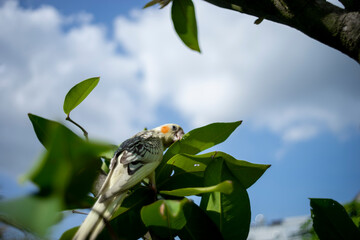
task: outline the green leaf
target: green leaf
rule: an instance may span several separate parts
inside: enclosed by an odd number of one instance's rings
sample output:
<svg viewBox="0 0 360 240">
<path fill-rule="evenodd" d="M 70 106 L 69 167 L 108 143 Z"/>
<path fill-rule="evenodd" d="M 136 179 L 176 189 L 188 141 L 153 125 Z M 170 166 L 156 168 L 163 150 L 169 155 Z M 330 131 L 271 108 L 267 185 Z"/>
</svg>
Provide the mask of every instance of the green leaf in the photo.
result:
<svg viewBox="0 0 360 240">
<path fill-rule="evenodd" d="M 235 121 L 237 122 L 221 123 L 214 123 L 198 128 L 192 130 L 184 135 L 182 140 L 178 141 L 171 145 L 164 155 L 163 160 L 160 164 L 156 171 L 156 182 L 159 183 L 165 180 L 170 176 L 171 172 L 171 168 L 166 164 L 168 160 L 177 154 L 181 153 L 184 154 L 196 154 L 207 149 L 212 147 L 226 140 L 231 134 L 243 121 Z"/>
<path fill-rule="evenodd" d="M 120 208 L 113 214 L 112 219 L 114 219 L 128 211 L 135 209 L 139 209 L 139 213 L 142 206 L 152 203 L 155 198 L 155 194 L 154 191 L 147 187 L 139 187 L 127 196 L 123 202 Z"/>
<path fill-rule="evenodd" d="M 192 0 L 173 0 L 173 2 L 171 10 L 171 14 L 173 23 L 175 30 L 180 38 L 186 46 L 193 50 L 200 52 L 200 49 L 198 41 L 198 36 L 196 19 L 194 6 Z"/>
<path fill-rule="evenodd" d="M 185 198 L 180 201 L 176 200 L 159 200 L 152 204 L 143 207 L 141 211 L 141 217 L 146 227 L 148 227 L 158 235 L 165 238 L 174 237 L 177 235 L 175 231 L 180 230 L 186 225 L 186 219 L 183 211 L 183 207 L 186 203 L 190 203 L 188 199 Z"/>
<path fill-rule="evenodd" d="M 347 213 L 348 213 L 352 220 L 359 229 L 360 231 L 360 201 L 357 201 L 355 198 L 354 200 L 350 202 L 343 205 Z"/>
<path fill-rule="evenodd" d="M 320 239 L 360 239 L 360 230 L 356 226 L 347 213 L 343 206 L 337 202 L 331 199 L 321 199 L 312 198 L 310 201 L 310 205 L 312 209 L 313 226 L 316 232 Z"/>
<path fill-rule="evenodd" d="M 60 220 L 61 216 L 59 213 L 62 207 L 62 204 L 59 198 L 53 196 L 45 198 L 41 197 L 31 196 L 27 196 L 8 201 L 0 202 L 0 221 L 6 222 L 11 225 L 22 230 L 29 231 L 36 234 L 40 236 L 44 236 L 49 233 L 48 229 Z"/>
<path fill-rule="evenodd" d="M 97 85 L 100 79 L 99 77 L 94 77 L 96 78 L 90 78 L 81 82 L 77 84 L 72 88 L 70 90 L 67 94 L 64 101 L 63 108 L 65 114 L 69 115 L 69 113 L 83 101 Z"/>
<path fill-rule="evenodd" d="M 186 196 L 197 195 L 212 192 L 219 192 L 227 194 L 229 194 L 233 191 L 232 182 L 230 181 L 224 181 L 216 185 L 207 187 L 189 188 L 182 188 L 169 191 L 160 191 L 161 194 L 164 194 L 174 196 L 182 197 Z"/>
<path fill-rule="evenodd" d="M 208 166 L 204 175 L 204 182 L 205 186 L 210 186 L 222 181 L 227 180 L 232 181 L 234 190 L 231 194 L 225 194 L 218 192 L 204 194 L 201 200 L 200 206 L 209 216 L 218 227 L 224 239 L 245 239 L 247 238 L 250 226 L 250 219 L 251 215 L 249 198 L 245 188 L 242 185 L 232 174 L 224 162 L 224 159 L 220 158 L 215 158 Z"/>
<path fill-rule="evenodd" d="M 157 187 L 158 189 L 165 190 L 172 190 L 176 192 L 178 188 L 186 188 L 211 187 L 225 181 L 231 181 L 233 185 L 233 191 L 230 195 L 219 192 L 204 193 L 202 196 L 201 207 L 209 216 L 219 229 L 225 239 L 246 239 L 250 225 L 250 204 L 248 195 L 246 189 L 256 182 L 267 169 L 270 165 L 255 164 L 244 161 L 237 160 L 231 156 L 222 152 L 211 152 L 206 154 L 198 155 L 180 154 L 176 155 L 167 162 L 168 167 L 173 173 Z M 166 193 L 164 190 L 160 193 Z"/>
<path fill-rule="evenodd" d="M 140 212 L 143 206 L 149 204 L 153 202 L 155 198 L 154 191 L 147 187 L 140 187 L 134 191 L 127 197 L 126 197 L 121 206 L 114 214 L 110 222 L 110 226 L 113 230 L 113 234 L 119 239 L 138 239 L 145 235 L 148 230 L 147 229 L 141 219 Z M 98 238 L 101 239 L 110 239 L 113 237 L 109 235 L 109 231 L 106 227 Z"/>
<path fill-rule="evenodd" d="M 101 166 L 101 161 L 98 155 L 110 148 L 106 145 L 95 144 L 86 142 L 73 133 L 64 126 L 60 124 L 51 131 L 51 138 L 48 143 L 48 150 L 41 158 L 37 164 L 28 174 L 24 176 L 24 180 L 28 179 L 35 183 L 40 189 L 40 194 L 45 195 L 55 194 L 63 197 L 67 207 L 88 207 L 87 195 L 91 188 Z"/>
<path fill-rule="evenodd" d="M 149 2 L 142 8 L 144 9 L 152 6 L 156 4 L 159 4 L 160 5 L 160 9 L 164 8 L 171 0 L 153 0 Z"/>
<path fill-rule="evenodd" d="M 215 224 L 203 210 L 193 202 L 188 202 L 190 203 L 185 204 L 183 208 L 185 219 L 186 217 L 186 225 L 178 232 L 178 236 L 182 239 L 197 240 L 206 240 L 211 239 L 222 240 L 223 238 L 218 228 Z"/>
<path fill-rule="evenodd" d="M 214 123 L 198 128 L 192 130 L 184 135 L 182 140 L 174 143 L 168 150 L 164 156 L 164 160 L 166 161 L 175 155 L 179 153 L 192 154 L 196 154 L 200 152 L 210 148 L 226 140 L 231 134 L 243 121 L 235 121 L 237 122 L 219 123 Z"/>
<path fill-rule="evenodd" d="M 109 149 L 106 151 L 100 154 L 101 157 L 105 159 L 110 163 L 110 161 L 114 155 L 115 151 L 120 147 L 116 145 L 109 145 Z"/>
<path fill-rule="evenodd" d="M 236 179 L 246 188 L 248 188 L 258 180 L 271 165 L 256 164 L 241 160 L 238 160 L 227 154 L 222 152 L 211 152 L 206 154 L 198 155 L 180 154 L 176 155 L 167 162 L 167 168 L 174 173 L 162 182 L 157 182 L 158 189 L 163 190 L 171 190 L 179 188 L 194 187 L 204 187 L 204 173 L 209 164 L 213 161 L 217 159 L 223 160 L 223 163 L 227 165 L 229 170 Z"/>
<path fill-rule="evenodd" d="M 212 160 L 208 157 L 201 158 L 194 155 L 181 154 L 177 154 L 167 162 L 164 168 L 173 173 L 169 176 L 162 181 L 156 181 L 158 190 L 171 190 L 180 188 L 197 187 L 204 187 L 203 180 L 204 172 L 208 164 Z"/>
<path fill-rule="evenodd" d="M 141 216 L 146 226 L 154 233 L 162 238 L 171 239 L 178 235 L 182 239 L 200 240 L 211 239 L 216 239 L 220 240 L 223 239 L 219 230 L 212 220 L 207 215 L 201 208 L 188 199 L 185 198 L 181 200 L 160 200 L 150 205 L 144 207 L 141 211 Z"/>
<path fill-rule="evenodd" d="M 146 4 L 143 8 L 144 9 L 155 5 L 160 3 L 160 0 L 153 0 L 147 3 Z"/>
<path fill-rule="evenodd" d="M 60 240 L 72 240 L 79 227 L 76 227 L 69 229 L 63 233 L 61 237 L 60 236 Z"/>
<path fill-rule="evenodd" d="M 72 133 L 75 139 L 77 135 L 70 130 L 61 124 L 57 122 L 43 118 L 39 116 L 32 114 L 29 113 L 28 116 L 32 124 L 37 137 L 44 147 L 48 149 L 49 145 L 49 142 L 54 131 L 54 129 L 61 128 L 65 131 L 69 131 L 68 135 Z"/>
<path fill-rule="evenodd" d="M 256 164 L 241 160 L 238 160 L 233 157 L 232 156 L 222 152 L 218 152 L 215 157 L 223 158 L 225 161 L 225 163 L 232 174 L 232 175 L 236 177 L 242 185 L 246 188 L 248 188 L 254 184 L 264 173 L 271 165 L 265 164 Z"/>
</svg>

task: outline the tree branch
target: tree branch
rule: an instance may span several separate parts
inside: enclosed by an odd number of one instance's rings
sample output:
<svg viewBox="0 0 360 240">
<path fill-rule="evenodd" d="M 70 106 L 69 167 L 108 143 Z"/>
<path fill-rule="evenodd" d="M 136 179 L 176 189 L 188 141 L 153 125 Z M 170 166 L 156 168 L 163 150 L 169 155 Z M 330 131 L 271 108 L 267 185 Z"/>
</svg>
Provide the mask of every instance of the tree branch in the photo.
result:
<svg viewBox="0 0 360 240">
<path fill-rule="evenodd" d="M 302 32 L 310 37 L 342 52 L 360 63 L 360 14 L 359 10 L 352 10 L 360 7 L 355 3 L 358 1 L 347 0 L 347 5 L 352 7 L 343 9 L 323 0 L 259 0 L 255 1 L 251 0 L 204 0 L 210 3 L 220 7 L 255 16 L 261 19 L 265 19 L 292 27 Z"/>
<path fill-rule="evenodd" d="M 66 120 L 70 121 L 72 123 L 82 130 L 82 131 L 84 135 L 86 140 L 88 140 L 88 132 L 80 125 L 76 122 L 74 121 L 70 118 L 70 114 L 68 114 L 66 118 Z"/>
</svg>

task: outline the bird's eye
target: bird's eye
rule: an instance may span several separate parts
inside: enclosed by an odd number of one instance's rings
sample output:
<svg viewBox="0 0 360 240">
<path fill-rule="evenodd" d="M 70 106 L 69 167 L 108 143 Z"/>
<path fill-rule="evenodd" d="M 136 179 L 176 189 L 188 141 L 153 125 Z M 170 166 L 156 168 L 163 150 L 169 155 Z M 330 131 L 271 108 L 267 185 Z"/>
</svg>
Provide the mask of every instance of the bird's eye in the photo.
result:
<svg viewBox="0 0 360 240">
<path fill-rule="evenodd" d="M 172 125 L 172 131 L 176 131 L 177 129 L 178 128 L 174 125 Z"/>
</svg>

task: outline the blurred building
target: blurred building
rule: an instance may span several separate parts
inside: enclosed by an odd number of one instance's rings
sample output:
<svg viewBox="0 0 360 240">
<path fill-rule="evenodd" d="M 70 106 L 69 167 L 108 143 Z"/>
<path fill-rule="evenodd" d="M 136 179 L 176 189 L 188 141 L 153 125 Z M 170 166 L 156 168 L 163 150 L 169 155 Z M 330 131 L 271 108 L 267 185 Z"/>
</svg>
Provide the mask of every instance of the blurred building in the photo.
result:
<svg viewBox="0 0 360 240">
<path fill-rule="evenodd" d="M 261 217 L 255 216 L 260 219 L 255 219 L 255 224 L 251 226 L 250 231 L 248 236 L 248 240 L 301 240 L 302 238 L 301 232 L 302 234 L 301 226 L 310 219 L 310 216 L 303 216 L 291 217 L 280 220 L 274 221 L 270 224 L 265 224 L 264 218 L 260 216 Z"/>
</svg>

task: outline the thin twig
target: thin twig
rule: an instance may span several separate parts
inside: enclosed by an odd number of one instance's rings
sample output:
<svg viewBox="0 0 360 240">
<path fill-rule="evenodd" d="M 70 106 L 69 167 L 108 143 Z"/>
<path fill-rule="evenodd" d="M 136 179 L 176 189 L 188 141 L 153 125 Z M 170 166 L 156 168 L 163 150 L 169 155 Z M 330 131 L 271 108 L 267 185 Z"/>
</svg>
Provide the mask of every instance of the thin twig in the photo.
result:
<svg viewBox="0 0 360 240">
<path fill-rule="evenodd" d="M 80 125 L 74 121 L 70 118 L 70 112 L 65 119 L 69 121 L 78 127 L 82 130 L 85 137 L 88 142 L 88 132 Z"/>
<path fill-rule="evenodd" d="M 86 213 L 75 210 L 72 210 L 72 213 L 82 214 L 85 215 L 89 215 Z"/>
</svg>

